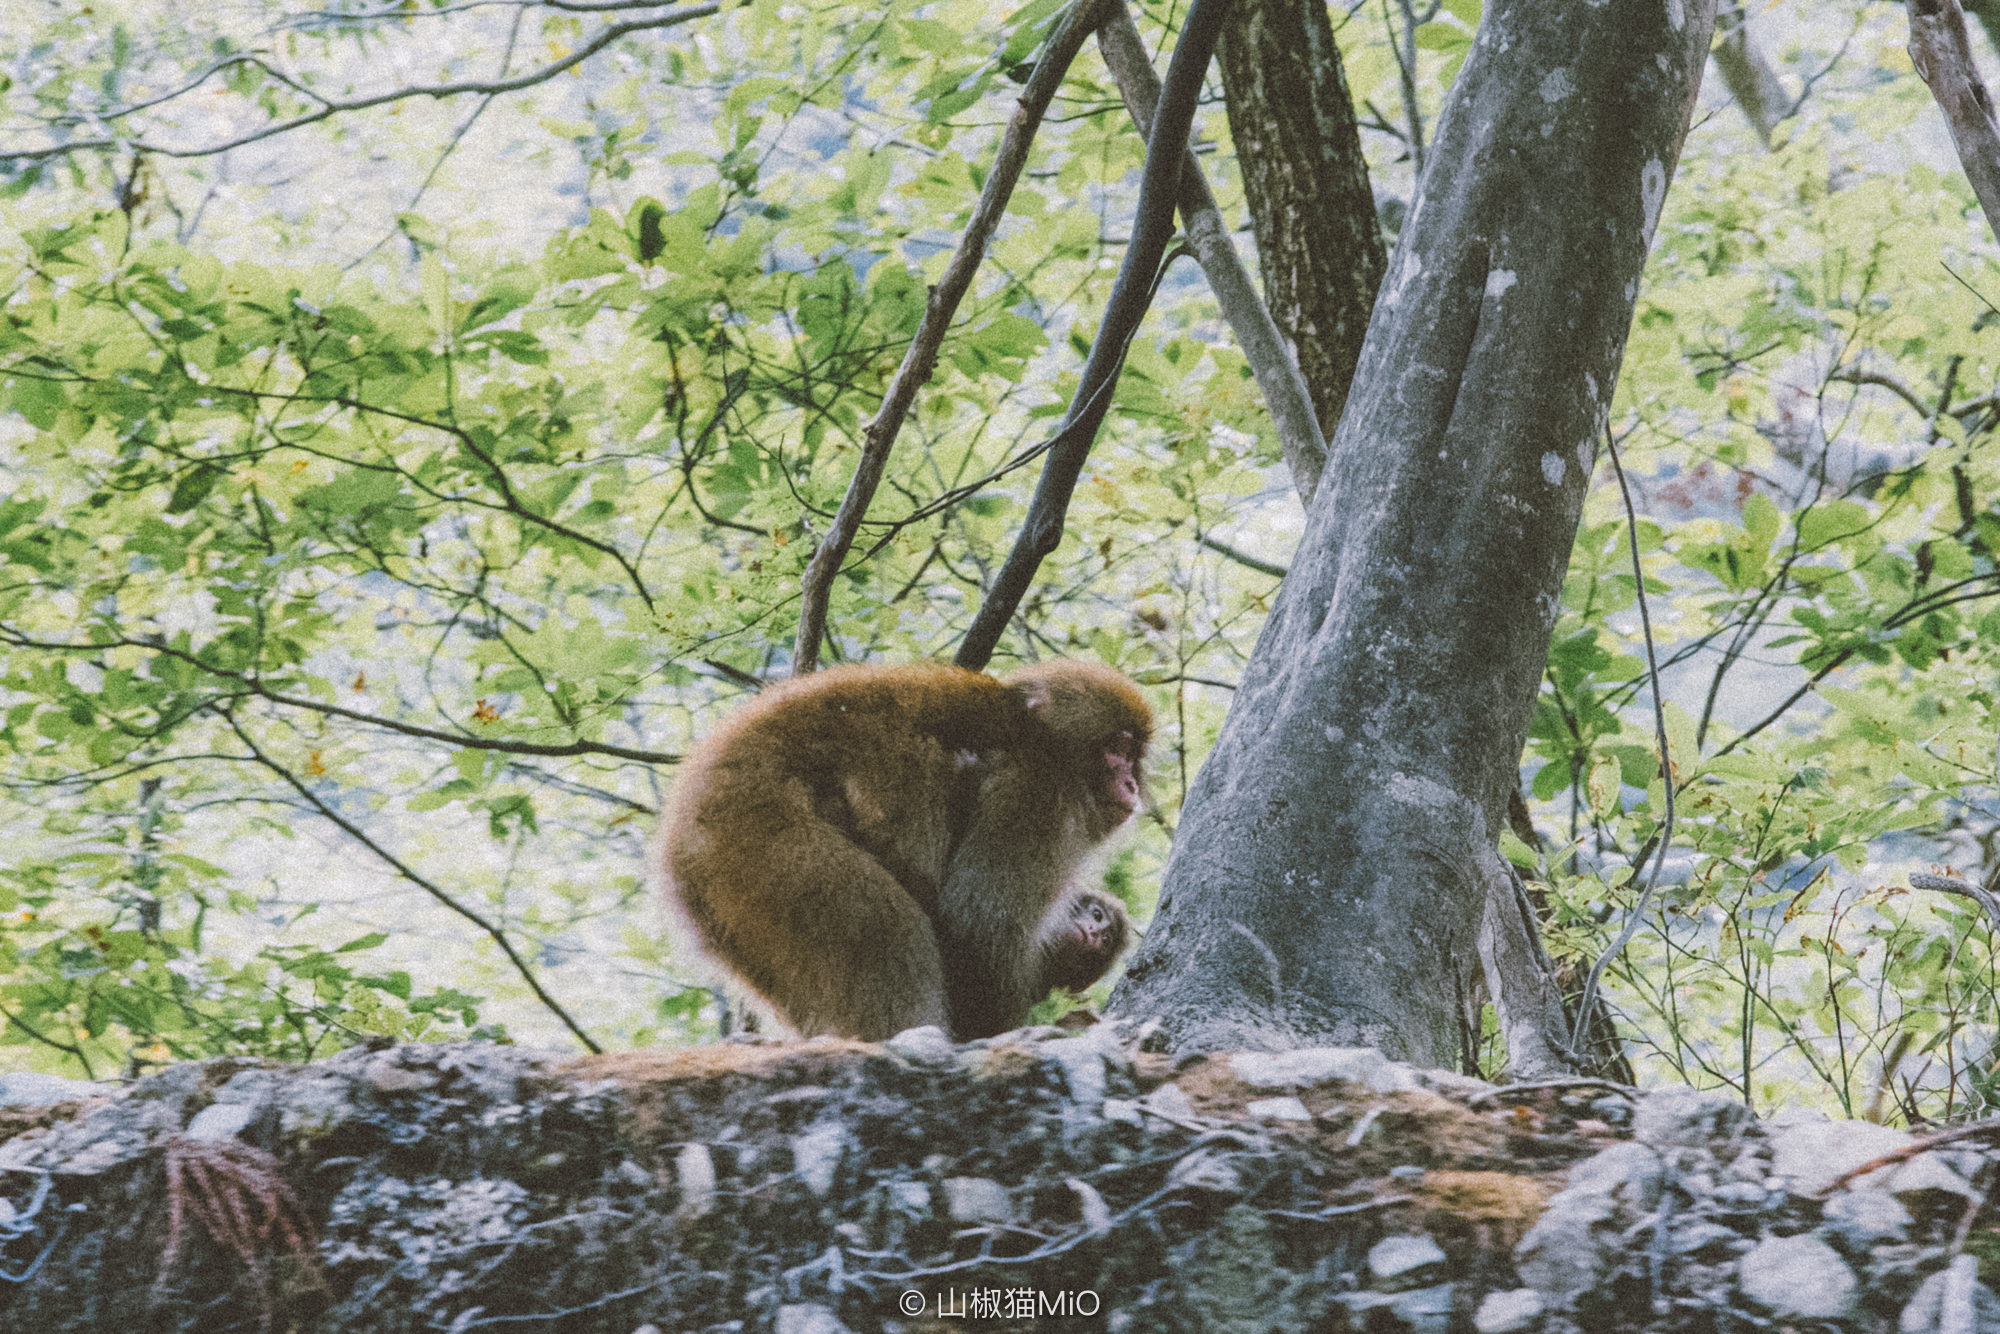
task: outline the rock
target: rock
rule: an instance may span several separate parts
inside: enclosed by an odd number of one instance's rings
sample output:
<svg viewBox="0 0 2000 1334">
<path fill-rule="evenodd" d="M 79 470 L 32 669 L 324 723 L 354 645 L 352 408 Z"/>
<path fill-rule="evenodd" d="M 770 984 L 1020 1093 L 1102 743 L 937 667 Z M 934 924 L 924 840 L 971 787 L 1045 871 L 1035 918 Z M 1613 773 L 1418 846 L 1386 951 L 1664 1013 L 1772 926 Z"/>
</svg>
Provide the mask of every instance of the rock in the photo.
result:
<svg viewBox="0 0 2000 1334">
<path fill-rule="evenodd" d="M 1012 1223 L 1015 1218 L 1014 1203 L 1003 1186 L 989 1178 L 955 1177 L 944 1180 L 949 1215 L 955 1221 L 965 1223 Z"/>
<path fill-rule="evenodd" d="M 1750 1113 L 1740 1100 L 1720 1091 L 1673 1087 L 1659 1090 L 1644 1097 L 1633 1114 L 1633 1133 L 1636 1140 L 1654 1147 L 1706 1146 L 1713 1138 L 1726 1135 Z"/>
<path fill-rule="evenodd" d="M 956 1050 L 942 1029 L 929 1025 L 902 1031 L 883 1043 L 885 1050 L 915 1065 L 937 1068 L 954 1065 L 957 1058 Z"/>
<path fill-rule="evenodd" d="M 930 1187 L 926 1183 L 908 1180 L 891 1182 L 888 1187 L 888 1196 L 893 1206 L 905 1214 L 920 1218 L 928 1214 L 932 1195 Z"/>
<path fill-rule="evenodd" d="M 0 1106 L 45 1106 L 107 1096 L 116 1091 L 116 1085 L 103 1085 L 35 1072 L 0 1073 Z"/>
<path fill-rule="evenodd" d="M 1810 1234 L 1764 1240 L 1742 1256 L 1738 1263 L 1739 1282 L 1745 1295 L 1780 1317 L 1831 1320 L 1844 1318 L 1852 1308 L 1856 1286 L 1855 1276 L 1838 1254 L 1825 1242 Z"/>
<path fill-rule="evenodd" d="M 200 1140 L 227 1140 L 235 1137 L 255 1119 L 257 1109 L 253 1106 L 240 1103 L 215 1103 L 197 1113 L 188 1124 L 184 1133 L 189 1138 Z"/>
<path fill-rule="evenodd" d="M 1375 1279 L 1374 1287 L 1383 1292 L 1398 1292 L 1432 1284 L 1442 1277 L 1447 1261 L 1446 1253 L 1427 1235 L 1386 1237 L 1370 1249 L 1367 1261 L 1369 1270 Z"/>
<path fill-rule="evenodd" d="M 2000 1327 L 2000 1297 L 1977 1279 L 1978 1261 L 1969 1254 L 1960 1254 L 1946 1270 L 1927 1276 L 1904 1307 L 1898 1326 L 1899 1334 L 1989 1334 Z"/>
<path fill-rule="evenodd" d="M 1100 1107 L 1100 1114 L 1106 1120 L 1135 1125 L 1143 1125 L 1140 1101 L 1135 1099 L 1105 1098 Z"/>
<path fill-rule="evenodd" d="M 1274 1053 L 1244 1052 L 1231 1056 L 1232 1070 L 1239 1081 L 1256 1088 L 1304 1088 L 1336 1079 L 1359 1084 L 1379 1092 L 1407 1091 L 1418 1084 L 1409 1068 L 1389 1061 L 1375 1048 L 1315 1048 Z"/>
<path fill-rule="evenodd" d="M 1410 1073 L 1416 1085 L 1460 1102 L 1469 1102 L 1472 1098 L 1499 1091 L 1499 1086 L 1475 1077 L 1448 1070 L 1420 1068 L 1413 1068 Z"/>
<path fill-rule="evenodd" d="M 705 1215 L 713 1207 L 716 1185 L 716 1176 L 712 1156 L 707 1146 L 701 1143 L 690 1143 L 682 1148 L 676 1157 L 676 1174 L 681 1196 L 677 1214 L 684 1218 L 697 1218 Z"/>
<path fill-rule="evenodd" d="M 1516 1334 L 1533 1329 L 1543 1313 L 1544 1307 L 1540 1294 L 1532 1287 L 1489 1293 L 1482 1301 L 1474 1317 L 1474 1326 L 1478 1334 Z"/>
<path fill-rule="evenodd" d="M 791 1139 L 791 1146 L 795 1168 L 815 1195 L 824 1197 L 831 1191 L 835 1175 L 846 1141 L 846 1130 L 836 1121 L 818 1125 Z"/>
<path fill-rule="evenodd" d="M 1572 1168 L 1564 1195 L 1575 1192 L 1612 1193 L 1637 1211 L 1651 1210 L 1657 1200 L 1662 1178 L 1661 1158 L 1642 1143 L 1622 1143 L 1608 1148 Z"/>
<path fill-rule="evenodd" d="M 777 1334 L 849 1334 L 848 1329 L 829 1308 L 814 1304 L 797 1304 L 778 1307 L 776 1323 Z"/>
<path fill-rule="evenodd" d="M 1765 1201 L 1768 1191 L 1762 1184 L 1748 1181 L 1733 1181 L 1723 1183 L 1714 1189 L 1711 1198 L 1729 1210 L 1755 1209 Z"/>
<path fill-rule="evenodd" d="M 1246 1110 L 1252 1117 L 1269 1120 L 1310 1121 L 1313 1115 L 1296 1095 L 1252 1100 L 1246 1104 Z"/>
<path fill-rule="evenodd" d="M 1161 1085 L 1139 1101 L 1139 1106 L 1145 1110 L 1155 1112 L 1163 1117 L 1190 1120 L 1195 1117 L 1195 1110 L 1186 1093 L 1175 1083 L 1169 1082 Z"/>
<path fill-rule="evenodd" d="M 1671 1228 L 1669 1250 L 1679 1255 L 1693 1255 L 1738 1240 L 1739 1235 L 1735 1230 L 1696 1217 Z"/>
<path fill-rule="evenodd" d="M 1908 1227 L 1915 1221 L 1907 1208 L 1891 1194 L 1874 1189 L 1852 1189 L 1836 1193 L 1825 1202 L 1823 1216 L 1830 1230 L 1839 1238 L 1858 1248 L 1881 1242 L 1900 1242 L 1906 1240 Z"/>
<path fill-rule="evenodd" d="M 1973 1199 L 1982 1199 L 1980 1192 L 1936 1153 L 1927 1152 L 1916 1155 L 1905 1162 L 1865 1174 L 1857 1183 L 1873 1186 L 1880 1178 L 1885 1188 L 1907 1205 L 1920 1207 L 1924 1196 L 1934 1193 Z"/>
<path fill-rule="evenodd" d="M 1626 1143 L 1612 1146 L 1571 1169 L 1568 1188 L 1554 1196 L 1515 1250 L 1517 1268 L 1523 1282 L 1541 1292 L 1548 1303 L 1561 1307 L 1591 1288 L 1608 1266 L 1607 1248 L 1623 1250 L 1618 1217 L 1634 1218 L 1653 1209 L 1661 1190 L 1662 1168 L 1658 1155 L 1642 1144 Z M 1596 1235 L 1600 1225 L 1608 1225 L 1604 1240 Z"/>
<path fill-rule="evenodd" d="M 1772 1140 L 1773 1172 L 1793 1194 L 1804 1195 L 1821 1194 L 1846 1172 L 1915 1141 L 1908 1133 L 1872 1123 L 1857 1121 L 1805 1121 L 1781 1128 Z"/>
<path fill-rule="evenodd" d="M 1633 1105 L 1631 1100 L 1621 1095 L 1611 1094 L 1596 1099 L 1589 1104 L 1589 1108 L 1598 1119 L 1613 1126 L 1621 1126 L 1629 1123 L 1633 1116 Z"/>
<path fill-rule="evenodd" d="M 1445 1334 L 1449 1327 L 1453 1288 L 1449 1283 L 1394 1294 L 1372 1291 L 1340 1293 L 1332 1299 L 1352 1316 L 1348 1327 L 1373 1331 L 1399 1327 L 1417 1334 Z M 1395 1322 L 1385 1326 L 1381 1316 L 1370 1316 L 1374 1311 L 1383 1311 Z"/>
<path fill-rule="evenodd" d="M 1377 1309 L 1390 1307 L 1397 1301 L 1397 1295 L 1365 1290 L 1357 1292 L 1343 1292 L 1335 1294 L 1333 1300 L 1356 1318 L 1349 1323 L 1350 1328 L 1374 1330 L 1380 1327 L 1379 1323 L 1368 1319 L 1367 1313 Z"/>
<path fill-rule="evenodd" d="M 1063 1068 L 1072 1099 L 1080 1106 L 1092 1112 L 1097 1112 L 1105 1098 L 1107 1082 L 1107 1064 L 1102 1050 L 1095 1044 L 1082 1038 L 1045 1042 L 1040 1048 L 1041 1054 L 1053 1060 Z"/>
<path fill-rule="evenodd" d="M 1114 1218 L 1102 1195 L 1092 1185 L 1078 1178 L 1068 1178 L 1065 1183 L 1078 1197 L 1081 1218 L 1089 1234 L 1099 1234 L 1109 1231 Z"/>
<path fill-rule="evenodd" d="M 1179 1159 L 1168 1173 L 1167 1182 L 1171 1185 L 1233 1195 L 1242 1189 L 1241 1174 L 1225 1154 L 1201 1148 Z"/>
<path fill-rule="evenodd" d="M 404 1049 L 399 1048 L 372 1056 L 362 1073 L 362 1077 L 375 1090 L 387 1093 L 397 1093 L 427 1090 L 439 1083 L 439 1074 L 435 1068 L 413 1067 L 403 1061 Z"/>
<path fill-rule="evenodd" d="M 1448 1283 L 1416 1289 L 1396 1295 L 1391 1304 L 1391 1313 L 1415 1334 L 1447 1334 L 1452 1309 L 1453 1287 Z"/>
</svg>

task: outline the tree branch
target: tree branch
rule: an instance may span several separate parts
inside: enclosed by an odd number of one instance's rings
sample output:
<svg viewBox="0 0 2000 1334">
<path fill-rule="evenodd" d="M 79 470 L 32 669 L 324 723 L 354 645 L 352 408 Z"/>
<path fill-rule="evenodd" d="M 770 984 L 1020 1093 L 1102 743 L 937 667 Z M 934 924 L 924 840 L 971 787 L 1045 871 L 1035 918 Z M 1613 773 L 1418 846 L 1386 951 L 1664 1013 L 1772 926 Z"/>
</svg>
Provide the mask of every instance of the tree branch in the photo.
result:
<svg viewBox="0 0 2000 1334">
<path fill-rule="evenodd" d="M 97 654 L 109 648 L 129 646 L 185 662 L 207 675 L 239 684 L 246 693 L 277 705 L 373 725 L 409 737 L 499 753 L 561 758 L 598 754 L 650 764 L 678 764 L 679 755 L 593 742 L 546 744 L 484 738 L 405 723 L 356 710 L 275 692 L 254 676 L 217 667 L 195 654 L 149 639 L 127 636 L 81 644 L 68 644 L 34 639 L 0 628 L 0 644 L 43 652 Z"/>
<path fill-rule="evenodd" d="M 1148 306 L 1158 270 L 1170 238 L 1186 143 L 1201 88 L 1230 0 L 1192 0 L 1154 118 L 1131 240 L 1064 424 L 1051 447 L 1023 529 L 954 658 L 958 666 L 983 669 L 1042 561 L 1060 545 L 1067 506 L 1097 433 L 1108 410 L 1125 351 Z"/>
<path fill-rule="evenodd" d="M 1710 55 L 1730 94 L 1764 147 L 1769 150 L 1776 124 L 1793 110 L 1789 96 L 1774 71 L 1751 40 L 1748 16 L 1740 0 L 1725 0 L 1716 17 L 1716 39 Z"/>
<path fill-rule="evenodd" d="M 0 161 L 31 162 L 68 157 L 80 152 L 117 148 L 175 158 L 208 157 L 331 118 L 336 115 L 420 97 L 439 99 L 465 94 L 497 95 L 535 86 L 582 63 L 622 37 L 638 31 L 671 27 L 720 12 L 721 5 L 712 2 L 649 18 L 613 24 L 574 52 L 537 70 L 509 79 L 450 83 L 407 87 L 376 95 L 338 101 L 323 98 L 272 69 L 255 57 L 237 57 L 211 68 L 201 81 L 185 86 L 180 93 L 189 92 L 226 64 L 255 63 L 303 96 L 319 102 L 318 109 L 223 142 L 195 148 L 177 148 L 148 141 L 110 136 L 79 140 L 38 149 L 0 152 Z M 163 100 L 159 100 L 103 113 L 103 119 L 116 119 Z"/>
<path fill-rule="evenodd" d="M 865 429 L 862 454 L 830 529 L 802 575 L 803 594 L 793 660 L 794 675 L 806 675 L 817 669 L 833 580 L 880 485 L 890 451 L 920 387 L 930 379 L 949 325 L 985 256 L 988 242 L 1001 220 L 1045 112 L 1089 32 L 1100 22 L 1105 0 L 1077 0 L 1041 50 L 1033 74 L 1019 99 L 966 230 L 941 280 L 929 289 L 923 318 L 874 418 Z"/>
<path fill-rule="evenodd" d="M 1277 578 L 1284 578 L 1289 572 L 1287 567 L 1258 558 L 1206 533 L 1197 533 L 1196 538 L 1197 543 L 1246 568 Z"/>
<path fill-rule="evenodd" d="M 1217 203 L 1190 150 L 1183 159 L 1176 202 L 1192 250 L 1267 402 L 1284 456 L 1303 504 L 1309 505 L 1326 462 L 1326 445 L 1304 377 L 1235 250 Z M 1160 99 L 1160 84 L 1128 10 L 1120 0 L 1098 31 L 1099 50 L 1119 87 L 1128 112 L 1149 144 L 1154 110 Z"/>
</svg>

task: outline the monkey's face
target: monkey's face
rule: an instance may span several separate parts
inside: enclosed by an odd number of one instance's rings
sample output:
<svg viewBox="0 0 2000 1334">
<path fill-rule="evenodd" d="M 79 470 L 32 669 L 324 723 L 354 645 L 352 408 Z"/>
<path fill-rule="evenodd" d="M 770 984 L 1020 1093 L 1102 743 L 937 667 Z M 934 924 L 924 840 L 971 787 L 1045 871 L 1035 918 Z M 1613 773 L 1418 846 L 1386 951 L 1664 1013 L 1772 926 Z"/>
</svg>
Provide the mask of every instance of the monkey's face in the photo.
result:
<svg viewBox="0 0 2000 1334">
<path fill-rule="evenodd" d="M 1105 975 L 1127 945 L 1129 921 L 1121 905 L 1097 891 L 1078 891 L 1069 905 L 1070 912 L 1048 944 L 1047 982 L 1074 991 L 1084 991 Z"/>
<path fill-rule="evenodd" d="M 1138 808 L 1141 792 L 1141 777 L 1145 742 L 1130 731 L 1121 731 L 1102 754 L 1105 775 L 1100 785 L 1099 803 L 1104 809 L 1112 829 L 1122 825 Z"/>
<path fill-rule="evenodd" d="M 1151 711 L 1138 687 L 1122 674 L 1097 664 L 1055 659 L 1018 669 L 1004 679 L 1044 729 L 1050 749 L 1060 755 L 1063 772 L 1082 782 L 1088 792 L 1090 836 L 1099 841 L 1123 824 L 1139 806 L 1143 760 L 1152 725 Z"/>
</svg>

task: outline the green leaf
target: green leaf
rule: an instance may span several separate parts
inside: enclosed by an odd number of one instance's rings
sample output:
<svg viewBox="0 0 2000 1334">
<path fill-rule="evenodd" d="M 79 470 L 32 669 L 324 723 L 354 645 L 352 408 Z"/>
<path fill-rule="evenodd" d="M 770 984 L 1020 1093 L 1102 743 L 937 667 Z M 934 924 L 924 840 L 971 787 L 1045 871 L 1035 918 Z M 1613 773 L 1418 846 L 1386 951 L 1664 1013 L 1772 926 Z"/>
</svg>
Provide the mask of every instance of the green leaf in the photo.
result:
<svg viewBox="0 0 2000 1334">
<path fill-rule="evenodd" d="M 199 506 L 226 475 L 222 470 L 203 463 L 181 475 L 165 508 L 165 514 L 174 515 L 187 513 Z"/>
</svg>

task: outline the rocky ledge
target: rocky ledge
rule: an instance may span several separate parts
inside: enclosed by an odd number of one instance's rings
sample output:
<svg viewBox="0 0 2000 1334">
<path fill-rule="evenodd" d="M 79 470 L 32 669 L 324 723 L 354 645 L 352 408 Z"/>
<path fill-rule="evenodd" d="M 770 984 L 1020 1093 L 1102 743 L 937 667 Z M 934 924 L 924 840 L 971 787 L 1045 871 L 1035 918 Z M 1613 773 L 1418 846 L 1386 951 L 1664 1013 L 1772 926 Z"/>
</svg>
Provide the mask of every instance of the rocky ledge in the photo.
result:
<svg viewBox="0 0 2000 1334">
<path fill-rule="evenodd" d="M 304 1068 L 228 1059 L 183 1065 L 121 1089 L 1 1076 L 0 1331 L 541 1331 L 661 1334 L 666 1331 L 1018 1330 L 1391 1331 L 1576 1334 L 1733 1330 L 2000 1334 L 2000 1217 L 1987 1205 L 1999 1124 L 1922 1135 L 1797 1115 L 1759 1121 L 1726 1096 L 1674 1088 L 1641 1094 L 1597 1081 L 1508 1087 L 1395 1064 L 1364 1048 L 1174 1058 L 1145 1051 L 1146 1033 L 1105 1023 L 1079 1034 L 1041 1028 L 956 1047 L 929 1029 L 881 1043 L 757 1041 L 579 1059 L 481 1043 L 360 1047 Z"/>
</svg>

